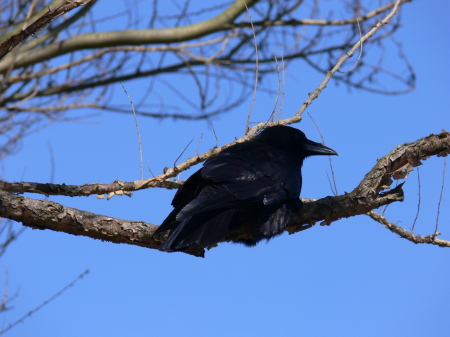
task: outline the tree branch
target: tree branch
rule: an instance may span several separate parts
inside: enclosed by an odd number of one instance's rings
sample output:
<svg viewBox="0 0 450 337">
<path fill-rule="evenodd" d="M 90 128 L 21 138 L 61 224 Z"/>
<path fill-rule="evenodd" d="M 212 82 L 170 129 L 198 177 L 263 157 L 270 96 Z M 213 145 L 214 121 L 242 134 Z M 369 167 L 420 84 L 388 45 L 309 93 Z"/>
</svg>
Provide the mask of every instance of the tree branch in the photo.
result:
<svg viewBox="0 0 450 337">
<path fill-rule="evenodd" d="M 405 179 L 415 166 L 422 165 L 421 160 L 425 160 L 434 155 L 441 157 L 447 156 L 450 152 L 450 132 L 444 131 L 438 135 L 433 134 L 411 143 L 407 143 L 398 146 L 385 156 L 378 160 L 377 164 L 373 168 L 364 178 L 355 190 L 356 193 L 364 197 L 372 194 L 377 193 L 381 190 L 389 188 L 392 182 L 391 176 L 395 179 Z"/>
<path fill-rule="evenodd" d="M 47 13 L 42 16 L 29 26 L 15 35 L 12 36 L 5 41 L 0 45 L 0 61 L 11 51 L 19 44 L 27 39 L 31 36 L 36 37 L 35 34 L 46 27 L 51 21 L 77 7 L 84 5 L 94 0 L 86 0 L 84 1 L 66 1 L 66 3 L 58 7 L 54 10 L 48 10 Z"/>
<path fill-rule="evenodd" d="M 25 226 L 37 229 L 48 229 L 75 235 L 79 235 L 110 242 L 130 244 L 148 248 L 157 249 L 164 240 L 163 236 L 152 237 L 154 232 L 158 226 L 139 221 L 122 220 L 64 206 L 58 203 L 50 201 L 36 200 L 0 190 L 0 216 L 21 222 Z M 402 200 L 402 194 L 397 191 L 388 198 L 384 197 L 377 199 L 370 197 L 364 199 L 352 200 L 346 196 L 328 197 L 314 201 L 307 202 L 301 212 L 294 217 L 288 227 L 289 232 L 293 233 L 310 227 L 317 221 L 338 216 L 347 217 L 365 213 L 373 208 L 396 201 Z M 204 249 L 189 249 L 186 253 L 197 256 L 204 256 Z M 233 240 L 232 234 L 223 241 Z"/>
<path fill-rule="evenodd" d="M 368 197 L 390 187 L 393 179 L 405 179 L 412 168 L 421 165 L 421 160 L 425 160 L 432 156 L 444 157 L 450 153 L 450 132 L 444 131 L 439 134 L 432 134 L 416 141 L 397 146 L 388 154 L 381 158 L 355 189 L 352 193 L 355 197 Z M 170 189 L 177 189 L 183 183 L 169 180 L 181 172 L 220 153 L 235 143 L 231 143 L 223 146 L 214 148 L 198 156 L 191 158 L 175 167 L 156 177 L 144 180 L 136 180 L 132 182 L 124 182 L 119 180 L 109 184 L 97 184 L 73 185 L 27 182 L 12 183 L 0 180 L 0 190 L 15 193 L 35 193 L 47 195 L 84 196 L 115 193 L 119 195 L 147 188 L 160 187 Z"/>
<path fill-rule="evenodd" d="M 198 23 L 182 27 L 155 29 L 127 30 L 97 33 L 90 33 L 82 34 L 68 38 L 62 41 L 44 46 L 32 53 L 26 53 L 20 54 L 12 58 L 6 58 L 0 66 L 0 73 L 2 73 L 10 67 L 12 61 L 14 68 L 24 67 L 66 54 L 77 50 L 94 49 L 127 45 L 163 44 L 187 41 L 217 32 L 223 29 L 224 25 L 231 23 L 239 16 L 247 10 L 242 0 L 236 0 L 229 8 L 214 18 Z M 248 8 L 252 6 L 259 0 L 246 0 Z"/>
<path fill-rule="evenodd" d="M 406 177 L 405 173 L 415 164 L 433 155 L 441 157 L 450 154 L 450 133 L 445 131 L 440 134 L 422 138 L 415 142 L 402 145 L 395 148 L 387 155 L 380 159 L 371 171 L 366 175 L 361 183 L 350 193 L 333 197 L 331 196 L 316 200 L 303 199 L 304 206 L 300 212 L 294 216 L 286 229 L 291 234 L 311 227 L 321 220 L 321 225 L 328 225 L 339 219 L 363 214 L 367 214 L 394 232 L 411 241 L 415 242 L 435 244 L 441 246 L 450 247 L 450 242 L 430 237 L 421 237 L 392 224 L 371 210 L 404 199 L 402 184 L 393 189 L 380 193 L 380 191 L 389 187 L 385 184 L 392 176 L 397 179 Z M 112 242 L 132 244 L 148 248 L 157 249 L 164 240 L 162 236 L 152 237 L 157 226 L 138 221 L 121 220 L 63 206 L 55 202 L 36 200 L 17 195 L 10 192 L 34 192 L 47 194 L 82 195 L 88 195 L 93 191 L 98 195 L 100 186 L 102 193 L 108 193 L 107 186 L 113 194 L 117 183 L 122 189 L 133 186 L 122 182 L 115 182 L 111 186 L 94 184 L 81 186 L 51 185 L 53 184 L 10 183 L 2 182 L 0 194 L 0 216 L 21 222 L 26 226 L 39 229 L 49 229 L 76 235 L 80 235 Z M 191 249 L 185 253 L 203 257 L 203 249 Z M 231 233 L 222 241 L 234 241 L 235 233 Z M 134 186 L 149 187 L 148 183 L 144 184 L 135 181 Z M 163 181 L 149 179 L 155 183 Z"/>
<path fill-rule="evenodd" d="M 349 19 L 343 20 L 324 20 L 306 19 L 300 20 L 296 19 L 286 20 L 267 20 L 257 21 L 253 22 L 253 26 L 263 27 L 282 26 L 301 26 L 305 25 L 312 26 L 339 26 L 356 24 L 357 22 L 361 22 L 366 21 L 392 8 L 396 3 L 391 3 L 383 7 L 378 8 L 362 16 L 358 17 L 354 17 Z M 227 29 L 240 28 L 247 28 L 251 30 L 252 26 L 250 22 L 242 22 L 240 23 L 231 24 L 226 26 Z M 403 4 L 414 0 L 401 0 L 399 4 Z"/>
<path fill-rule="evenodd" d="M 399 236 L 408 240 L 415 243 L 424 243 L 437 245 L 441 247 L 450 247 L 450 241 L 439 239 L 435 237 L 441 233 L 437 233 L 432 235 L 424 236 L 417 235 L 402 228 L 388 221 L 386 218 L 372 210 L 372 211 L 368 212 L 367 215 L 390 230 L 394 233 L 398 234 Z"/>
</svg>

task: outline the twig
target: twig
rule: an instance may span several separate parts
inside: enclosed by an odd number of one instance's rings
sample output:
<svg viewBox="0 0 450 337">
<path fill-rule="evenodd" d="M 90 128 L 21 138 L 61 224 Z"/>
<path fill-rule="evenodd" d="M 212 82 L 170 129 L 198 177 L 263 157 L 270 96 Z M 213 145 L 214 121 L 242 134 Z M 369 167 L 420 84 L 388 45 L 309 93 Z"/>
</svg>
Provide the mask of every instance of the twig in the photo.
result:
<svg viewBox="0 0 450 337">
<path fill-rule="evenodd" d="M 273 110 L 269 118 L 269 121 L 270 119 L 273 123 L 275 114 L 277 108 L 280 95 L 281 87 L 280 71 L 276 54 L 273 50 L 273 55 L 276 67 L 277 75 L 277 87 L 276 98 Z"/>
<path fill-rule="evenodd" d="M 417 167 L 418 186 L 418 202 L 416 216 L 413 223 L 411 230 L 412 233 L 414 233 L 415 226 L 420 212 L 421 198 L 421 192 L 420 175 L 420 169 L 421 168 Z"/>
<path fill-rule="evenodd" d="M 139 146 L 140 160 L 140 168 L 142 180 L 144 179 L 143 159 L 142 144 L 139 125 L 136 112 L 134 108 L 134 105 L 124 85 L 121 82 L 121 85 L 128 98 L 130 102 L 134 117 L 135 121 L 136 128 L 138 137 Z"/>
<path fill-rule="evenodd" d="M 282 69 L 282 96 L 279 113 L 278 120 L 280 120 L 282 115 L 282 110 L 284 105 L 285 93 L 285 86 L 286 82 L 285 69 L 284 58 L 283 54 L 283 50 L 280 46 L 281 55 Z"/>
<path fill-rule="evenodd" d="M 50 183 L 54 183 L 55 177 L 55 162 L 54 153 L 51 142 L 49 140 L 48 142 L 48 148 L 50 156 L 50 177 L 49 179 Z"/>
<path fill-rule="evenodd" d="M 197 148 L 195 154 L 195 156 L 198 156 L 198 154 L 202 141 L 203 134 L 202 132 L 197 146 Z"/>
<path fill-rule="evenodd" d="M 341 20 L 308 19 L 296 20 L 298 19 L 282 20 L 272 20 L 254 21 L 253 26 L 261 27 L 276 26 L 282 26 L 286 25 L 291 26 L 301 26 L 299 25 L 308 26 L 341 26 L 353 24 L 359 20 L 366 21 L 392 8 L 396 4 L 390 3 L 383 7 L 378 8 L 360 17 L 354 17 L 349 19 Z M 252 26 L 246 22 L 240 22 L 226 25 L 225 28 L 229 29 L 236 28 L 249 28 Z M 400 3 L 403 4 L 414 0 L 401 0 Z"/>
<path fill-rule="evenodd" d="M 89 270 L 87 269 L 74 280 L 54 295 L 40 304 L 40 305 L 30 311 L 22 317 L 13 323 L 8 325 L 9 326 L 1 331 L 0 330 L 0 335 L 1 335 L 8 331 L 18 324 L 23 322 L 26 318 L 33 316 L 31 315 L 33 314 L 41 309 L 52 301 L 58 297 L 71 287 L 78 281 L 88 274 Z"/>
<path fill-rule="evenodd" d="M 6 219 L 2 218 L 0 224 L 1 224 L 0 231 L 0 235 L 4 233 L 2 232 L 7 230 L 6 237 L 2 243 L 0 245 L 0 256 L 1 258 L 11 243 L 18 239 L 19 236 L 24 233 L 27 228 L 22 226 L 19 230 L 15 231 L 14 228 L 13 223 L 10 219 Z"/>
<path fill-rule="evenodd" d="M 332 159 L 331 156 L 328 156 L 330 167 L 332 175 L 333 185 L 332 185 L 327 172 L 327 177 L 329 181 L 330 185 L 330 187 L 334 195 L 338 195 L 339 194 L 338 191 L 332 163 Z M 318 125 L 315 121 L 312 116 L 308 111 L 307 113 L 308 115 L 314 124 L 317 130 L 318 131 L 324 145 L 326 145 L 326 143 L 323 135 Z M 334 184 L 334 189 L 333 187 Z"/>
<path fill-rule="evenodd" d="M 178 156 L 173 165 L 173 168 L 176 169 L 176 163 L 179 159 L 182 156 L 189 146 L 193 141 L 195 139 L 190 139 L 192 140 L 188 143 L 179 156 Z"/>
<path fill-rule="evenodd" d="M 318 87 L 313 92 L 309 94 L 309 98 L 307 99 L 296 113 L 294 117 L 291 118 L 292 122 L 298 122 L 301 120 L 301 116 L 308 106 L 319 96 L 323 89 L 325 89 L 328 83 L 336 72 L 337 72 L 347 59 L 349 59 L 359 47 L 360 45 L 375 34 L 382 26 L 387 24 L 391 18 L 395 15 L 402 0 L 397 0 L 394 5 L 392 11 L 382 20 L 372 27 L 370 31 L 363 36 L 361 38 L 346 54 L 342 55 L 331 70 L 327 72 L 326 76 Z"/>
<path fill-rule="evenodd" d="M 444 188 L 445 184 L 446 163 L 446 158 L 444 158 L 444 163 L 442 179 L 442 183 L 439 201 L 438 204 L 437 216 L 436 221 L 435 234 L 433 235 L 437 235 L 438 231 L 439 222 L 440 212 L 441 200 L 442 202 Z"/>
<path fill-rule="evenodd" d="M 148 159 L 148 166 L 147 164 L 148 169 L 154 179 L 155 176 L 151 169 L 150 163 L 150 159 Z"/>
<path fill-rule="evenodd" d="M 356 67 L 360 60 L 362 56 L 363 51 L 362 34 L 360 24 L 357 18 L 357 22 L 356 20 L 358 26 L 360 38 L 359 43 L 360 41 L 360 52 L 357 60 L 353 66 L 347 71 L 342 71 L 338 70 L 339 73 L 348 73 L 354 69 Z"/>
<path fill-rule="evenodd" d="M 0 306 L 0 312 L 4 311 L 8 309 L 6 305 L 6 304 L 8 297 L 8 285 L 9 277 L 8 270 L 6 266 L 4 266 L 5 278 L 5 286 L 2 300 Z"/>
<path fill-rule="evenodd" d="M 246 8 L 250 18 L 250 23 L 252 28 L 252 32 L 254 40 L 255 52 L 255 82 L 251 105 L 247 120 L 245 131 L 246 135 L 248 132 L 252 113 L 256 98 L 257 89 L 258 83 L 258 69 L 259 65 L 258 60 L 258 50 L 256 37 L 255 32 L 252 21 L 252 16 L 248 8 L 246 3 L 244 1 L 244 4 Z"/>
<path fill-rule="evenodd" d="M 428 236 L 424 236 L 416 235 L 388 221 L 386 218 L 372 210 L 366 214 L 374 220 L 378 222 L 393 232 L 406 239 L 415 243 L 424 243 L 437 245 L 441 247 L 450 247 L 450 241 L 440 239 L 436 238 L 437 233 Z"/>
<path fill-rule="evenodd" d="M 218 142 L 219 143 L 217 135 L 214 127 L 214 123 L 211 121 L 210 120 L 210 124 L 212 128 L 216 143 L 215 144 L 215 148 L 219 147 L 218 146 Z"/>
</svg>

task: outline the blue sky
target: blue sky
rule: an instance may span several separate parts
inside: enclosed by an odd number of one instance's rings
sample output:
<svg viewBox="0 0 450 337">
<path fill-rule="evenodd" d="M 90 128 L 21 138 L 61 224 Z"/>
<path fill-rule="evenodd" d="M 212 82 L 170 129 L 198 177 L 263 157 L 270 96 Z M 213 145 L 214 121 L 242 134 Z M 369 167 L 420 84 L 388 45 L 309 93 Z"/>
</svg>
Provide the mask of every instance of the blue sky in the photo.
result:
<svg viewBox="0 0 450 337">
<path fill-rule="evenodd" d="M 317 226 L 295 235 L 284 235 L 251 249 L 234 244 L 223 244 L 207 253 L 205 260 L 179 253 L 169 254 L 133 246 L 121 245 L 60 233 L 28 229 L 3 257 L 2 265 L 8 269 L 10 295 L 18 293 L 11 310 L 3 314 L 0 327 L 4 327 L 47 299 L 88 268 L 90 274 L 48 305 L 9 332 L 9 336 L 321 336 L 424 336 L 443 335 L 450 330 L 449 310 L 450 250 L 428 245 L 417 245 L 399 238 L 369 218 L 362 216 L 341 220 L 328 227 Z M 381 96 L 330 84 L 308 110 L 319 125 L 328 145 L 339 153 L 333 160 L 339 193 L 350 192 L 377 161 L 396 146 L 450 128 L 448 85 L 450 50 L 447 44 L 449 3 L 441 1 L 439 8 L 422 0 L 404 6 L 402 27 L 396 34 L 417 74 L 417 90 L 403 96 Z M 55 183 L 80 184 L 118 180 L 129 181 L 140 178 L 138 143 L 132 115 L 103 113 L 80 123 L 58 123 L 26 138 L 21 151 L 2 162 L 2 173 L 6 180 L 46 182 L 50 179 L 49 142 L 55 155 Z M 215 138 L 208 122 L 159 121 L 139 118 L 145 162 L 149 161 L 154 174 L 160 174 L 165 166 L 170 166 L 191 139 L 197 144 L 202 133 L 201 152 L 215 146 Z M 108 201 L 94 198 L 51 198 L 64 205 L 115 217 L 160 224 L 171 210 L 170 202 L 175 191 L 155 189 L 135 193 L 132 198 L 115 197 Z M 442 158 L 431 158 L 421 168 L 422 208 L 416 229 L 419 234 L 428 235 L 434 230 L 444 162 Z M 311 91 L 320 83 L 322 76 L 309 70 L 301 62 L 288 68 L 283 114 L 295 112 Z M 328 158 L 312 158 L 305 161 L 302 197 L 319 198 L 331 194 L 326 175 Z M 388 206 L 386 216 L 393 222 L 410 229 L 417 207 L 417 174 L 413 172 L 405 185 L 406 201 Z M 228 143 L 243 134 L 251 99 L 239 108 L 213 120 L 220 144 Z M 449 170 L 447 166 L 447 186 L 441 208 L 440 229 L 443 238 L 450 239 Z M 275 101 L 275 96 L 258 94 L 255 106 L 255 119 L 267 120 Z M 311 139 L 319 141 L 319 136 L 312 122 L 306 117 L 299 126 Z M 114 98 L 128 105 L 128 99 L 118 85 Z M 196 145 L 189 148 L 183 158 L 191 156 L 196 152 Z M 124 83 L 132 99 L 135 88 Z M 0 285 L 4 285 L 4 274 L 0 272 Z M 183 173 L 180 179 L 186 179 L 190 173 Z"/>
</svg>

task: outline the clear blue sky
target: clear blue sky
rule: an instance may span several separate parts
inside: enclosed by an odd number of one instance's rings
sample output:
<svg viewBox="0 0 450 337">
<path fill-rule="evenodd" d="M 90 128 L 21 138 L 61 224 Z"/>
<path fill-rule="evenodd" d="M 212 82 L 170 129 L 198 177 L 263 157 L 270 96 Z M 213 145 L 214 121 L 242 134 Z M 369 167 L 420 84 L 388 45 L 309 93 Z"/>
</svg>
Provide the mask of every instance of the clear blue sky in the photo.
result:
<svg viewBox="0 0 450 337">
<path fill-rule="evenodd" d="M 207 253 L 205 260 L 179 253 L 169 254 L 133 246 L 121 245 L 48 231 L 28 230 L 4 255 L 2 264 L 9 272 L 9 294 L 19 293 L 11 310 L 3 315 L 0 327 L 4 327 L 47 299 L 86 269 L 91 273 L 58 298 L 11 331 L 8 336 L 239 336 L 374 336 L 445 336 L 450 330 L 450 250 L 428 245 L 417 245 L 396 236 L 369 218 L 362 216 L 341 220 L 328 227 L 317 226 L 292 236 L 286 234 L 251 249 L 231 244 L 223 244 Z M 404 96 L 383 96 L 352 90 L 331 84 L 308 110 L 319 125 L 328 145 L 340 154 L 333 161 L 339 192 L 351 191 L 378 159 L 398 145 L 450 128 L 449 102 L 450 52 L 448 41 L 450 3 L 416 1 L 403 7 L 403 26 L 395 36 L 404 46 L 405 51 L 417 74 L 417 90 Z M 141 178 L 135 124 L 131 115 L 104 113 L 89 119 L 89 123 L 58 123 L 26 138 L 20 153 L 5 159 L 2 167 L 5 180 L 47 182 L 50 178 L 49 141 L 53 149 L 56 163 L 55 183 L 80 184 L 118 180 L 129 181 Z M 150 160 L 152 170 L 158 174 L 175 159 L 191 139 L 197 144 L 200 134 L 204 133 L 200 152 L 215 146 L 214 134 L 206 122 L 189 123 L 169 120 L 163 121 L 139 118 L 145 161 Z M 51 198 L 65 205 L 114 217 L 160 224 L 171 209 L 170 202 L 175 191 L 155 189 L 135 193 L 132 198 L 116 197 L 109 201 L 90 198 Z M 431 158 L 421 169 L 422 202 L 417 231 L 425 235 L 433 233 L 442 176 L 443 159 Z M 285 116 L 294 112 L 323 78 L 300 63 L 288 69 L 284 110 Z M 305 162 L 302 197 L 317 198 L 331 194 L 327 180 L 328 158 L 312 158 Z M 389 206 L 385 216 L 395 223 L 410 229 L 417 206 L 417 177 L 414 171 L 405 185 L 406 201 Z M 250 101 L 234 111 L 213 120 L 220 144 L 225 144 L 242 135 Z M 443 238 L 450 239 L 450 177 L 448 164 L 440 221 Z M 268 118 L 276 97 L 260 94 L 254 109 L 262 121 Z M 318 134 L 308 117 L 298 126 L 313 140 L 319 140 Z M 114 96 L 128 105 L 128 99 L 118 85 Z M 195 153 L 196 145 L 190 147 L 184 158 Z M 135 89 L 126 85 L 131 98 Z M 4 285 L 4 274 L 0 272 L 0 285 Z M 385 57 L 395 57 L 387 51 Z"/>
</svg>

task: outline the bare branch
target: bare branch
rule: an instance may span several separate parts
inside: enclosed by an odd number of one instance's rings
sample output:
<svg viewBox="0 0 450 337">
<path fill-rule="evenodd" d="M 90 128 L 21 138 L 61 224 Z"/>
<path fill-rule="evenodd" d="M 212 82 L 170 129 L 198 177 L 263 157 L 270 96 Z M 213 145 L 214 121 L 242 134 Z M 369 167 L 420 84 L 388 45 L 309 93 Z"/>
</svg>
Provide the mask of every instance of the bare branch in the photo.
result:
<svg viewBox="0 0 450 337">
<path fill-rule="evenodd" d="M 128 93 L 125 87 L 125 86 L 122 85 L 124 91 L 128 98 L 129 99 L 133 114 L 135 122 L 136 129 L 138 138 L 139 149 L 140 159 L 140 164 L 141 178 L 143 181 L 144 177 L 143 160 L 142 147 L 142 143 L 139 125 L 136 112 L 134 108 L 134 106 L 133 102 Z"/>
<path fill-rule="evenodd" d="M 402 183 L 392 190 L 380 193 L 380 190 L 389 188 L 386 184 L 392 175 L 396 178 L 405 178 L 405 172 L 409 171 L 410 166 L 433 155 L 440 156 L 447 156 L 450 152 L 450 132 L 443 132 L 438 135 L 431 135 L 415 142 L 396 147 L 391 153 L 381 158 L 375 166 L 364 178 L 357 188 L 350 193 L 334 197 L 330 196 L 319 200 L 303 200 L 304 206 L 300 212 L 294 216 L 287 228 L 291 234 L 313 226 L 316 222 L 321 221 L 321 225 L 328 225 L 341 218 L 370 213 L 373 209 L 398 201 L 403 201 Z M 158 248 L 164 238 L 156 238 L 152 236 L 157 227 L 143 222 L 116 219 L 63 206 L 55 202 L 35 200 L 11 193 L 18 192 L 19 184 L 2 182 L 0 196 L 0 216 L 21 222 L 26 226 L 34 228 L 55 230 L 77 235 L 81 235 L 117 243 L 127 243 L 149 248 Z M 140 188 L 149 187 L 153 184 L 162 183 L 161 176 L 157 179 L 149 179 L 145 181 L 130 183 L 114 182 L 123 188 Z M 42 193 L 42 187 L 62 188 L 67 190 L 67 186 L 46 184 L 46 185 L 33 185 L 34 189 L 41 186 L 41 190 L 26 191 Z M 203 250 L 191 250 L 186 253 L 198 256 L 203 256 Z M 85 185 L 84 195 L 88 195 L 95 185 Z M 403 237 L 410 239 L 419 237 L 411 233 Z M 71 189 L 72 193 L 81 191 L 76 186 Z M 233 240 L 233 232 L 224 241 Z M 432 243 L 432 239 L 423 239 L 426 243 Z M 96 188 L 109 186 L 96 184 Z M 31 183 L 22 183 L 22 187 L 27 185 Z M 433 241 L 443 245 L 442 241 Z M 109 193 L 119 193 L 113 191 Z"/>
<path fill-rule="evenodd" d="M 370 12 L 365 15 L 358 17 L 354 17 L 350 19 L 344 20 L 324 20 L 306 19 L 300 20 L 296 19 L 286 20 L 272 20 L 254 21 L 253 26 L 267 27 L 272 26 L 301 26 L 305 25 L 312 26 L 335 26 L 352 25 L 360 21 L 365 21 L 370 19 L 394 7 L 398 1 L 395 3 L 391 3 L 385 6 L 377 8 L 377 9 Z M 237 23 L 225 26 L 230 29 L 233 28 L 248 28 L 250 29 L 252 25 L 248 22 L 240 22 L 242 23 Z M 401 0 L 398 4 L 403 4 L 414 0 Z"/>
<path fill-rule="evenodd" d="M 248 114 L 247 121 L 245 129 L 245 133 L 247 133 L 248 132 L 254 105 L 255 103 L 257 91 L 258 83 L 258 48 L 257 40 L 254 28 L 252 21 L 252 17 L 250 12 L 248 9 L 247 4 L 246 6 L 247 12 L 249 13 L 250 23 L 251 25 L 254 44 L 255 52 L 255 77 L 253 94 L 249 112 Z"/>
<path fill-rule="evenodd" d="M 419 216 L 420 211 L 421 199 L 421 188 L 420 171 L 420 167 L 417 167 L 418 186 L 418 199 L 417 210 L 416 215 L 411 228 L 411 233 L 414 233 L 415 226 Z"/>
<path fill-rule="evenodd" d="M 376 24 L 368 33 L 361 37 L 359 41 L 344 55 L 342 55 L 334 66 L 327 74 L 325 78 L 316 90 L 309 94 L 308 100 L 304 102 L 300 109 L 297 112 L 295 117 L 297 117 L 299 122 L 301 119 L 301 115 L 312 102 L 312 101 L 318 97 L 323 89 L 325 89 L 328 83 L 332 77 L 340 68 L 344 64 L 346 60 L 353 56 L 354 53 L 359 47 L 362 44 L 376 33 L 382 26 L 387 24 L 391 18 L 395 15 L 402 0 L 397 0 L 394 5 L 392 11 L 381 21 Z"/>
<path fill-rule="evenodd" d="M 436 233 L 427 236 L 423 236 L 417 235 L 402 228 L 390 222 L 383 216 L 373 211 L 371 211 L 366 214 L 384 226 L 388 229 L 397 234 L 401 237 L 415 243 L 425 243 L 430 244 L 437 245 L 441 247 L 450 247 L 450 241 L 439 239 L 435 237 L 440 233 Z"/>
<path fill-rule="evenodd" d="M 84 196 L 95 195 L 103 195 L 113 192 L 119 195 L 126 195 L 131 196 L 130 192 L 138 190 L 137 186 L 142 186 L 142 181 L 138 180 L 133 182 L 125 182 L 118 180 L 108 184 L 97 184 L 73 185 L 26 182 L 19 182 L 11 183 L 0 180 L 0 190 L 15 193 L 36 193 L 46 195 Z M 182 184 L 178 182 L 167 180 L 156 180 L 149 183 L 149 187 L 160 187 L 168 189 L 177 189 Z"/>
<path fill-rule="evenodd" d="M 152 237 L 157 226 L 140 221 L 123 220 L 66 207 L 56 202 L 37 200 L 2 191 L 0 191 L 0 215 L 19 222 L 26 226 L 37 229 L 48 229 L 76 235 L 80 235 L 116 243 L 125 243 L 143 247 L 157 249 L 164 240 L 164 237 Z M 302 230 L 313 225 L 317 221 L 324 220 L 327 225 L 332 217 L 346 217 L 365 213 L 375 207 L 404 199 L 399 189 L 375 199 L 371 197 L 366 198 L 352 199 L 347 196 L 329 197 L 313 201 L 305 201 L 305 205 L 300 213 L 295 216 L 289 225 L 287 230 L 292 233 Z M 197 256 L 203 256 L 203 249 L 191 249 L 185 253 Z M 224 241 L 233 240 L 232 234 Z"/>
<path fill-rule="evenodd" d="M 439 200 L 438 202 L 438 206 L 436 220 L 436 224 L 435 231 L 434 235 L 436 236 L 438 232 L 439 222 L 440 212 L 441 202 L 442 200 L 445 183 L 446 164 L 446 158 L 444 158 L 444 164 L 442 178 L 442 182 Z"/>
<path fill-rule="evenodd" d="M 70 37 L 60 43 L 44 46 L 34 53 L 29 53 L 18 55 L 12 60 L 5 60 L 5 64 L 0 66 L 0 72 L 5 71 L 9 66 L 9 62 L 13 61 L 15 68 L 28 66 L 48 59 L 57 57 L 81 49 L 97 49 L 103 47 L 113 47 L 122 45 L 125 40 L 127 45 L 134 45 L 155 44 L 177 42 L 185 41 L 189 40 L 223 30 L 225 25 L 231 23 L 246 10 L 244 2 L 237 0 L 226 10 L 212 19 L 188 26 L 163 29 L 129 30 L 97 33 L 88 33 Z M 245 4 L 249 7 L 255 4 L 258 0 L 247 0 Z M 35 32 L 33 30 L 30 35 Z"/>
<path fill-rule="evenodd" d="M 31 36 L 37 38 L 36 33 L 45 28 L 51 21 L 64 14 L 80 6 L 86 5 L 88 3 L 95 0 L 86 0 L 84 1 L 74 1 L 66 2 L 66 4 L 60 6 L 54 10 L 50 10 L 44 15 L 38 19 L 32 24 L 23 30 L 19 33 L 11 37 L 0 45 L 0 61 L 19 44 L 27 39 Z"/>
<path fill-rule="evenodd" d="M 48 299 L 43 302 L 38 306 L 30 311 L 19 319 L 13 323 L 9 324 L 7 327 L 0 331 L 0 335 L 1 335 L 8 331 L 18 324 L 23 322 L 25 319 L 30 317 L 35 313 L 41 309 L 46 305 L 61 295 L 71 287 L 77 282 L 89 273 L 89 270 L 86 270 L 82 273 L 75 279 L 70 283 L 63 288 L 58 292 Z"/>
<path fill-rule="evenodd" d="M 359 195 L 364 196 L 375 194 L 384 189 L 389 188 L 392 182 L 392 177 L 395 179 L 402 179 L 406 178 L 413 168 L 422 164 L 421 161 L 435 155 L 441 157 L 447 156 L 450 152 L 450 133 L 445 131 L 437 135 L 433 134 L 411 143 L 407 143 L 398 146 L 390 153 L 381 158 L 374 167 L 364 178 L 355 190 Z"/>
</svg>

